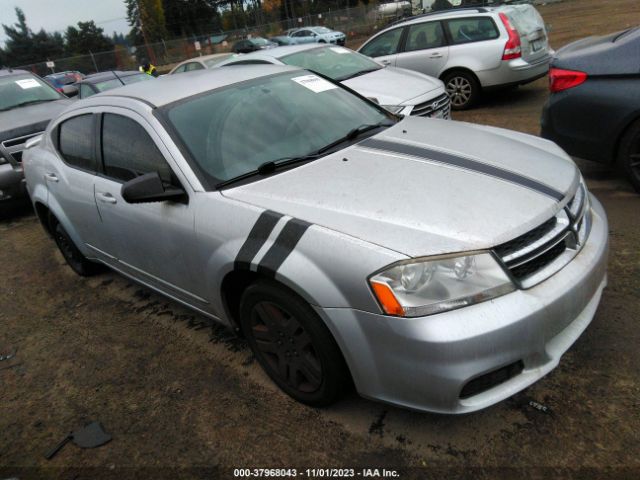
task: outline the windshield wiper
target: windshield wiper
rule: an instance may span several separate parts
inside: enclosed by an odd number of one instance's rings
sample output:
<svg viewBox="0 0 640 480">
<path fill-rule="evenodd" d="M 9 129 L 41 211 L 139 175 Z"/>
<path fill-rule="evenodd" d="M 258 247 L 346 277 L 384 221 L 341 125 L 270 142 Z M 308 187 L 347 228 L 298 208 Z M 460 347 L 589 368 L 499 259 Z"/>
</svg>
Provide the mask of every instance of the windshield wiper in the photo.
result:
<svg viewBox="0 0 640 480">
<path fill-rule="evenodd" d="M 375 67 L 377 68 L 375 68 L 365 69 L 345 76 L 337 78 L 336 81 L 343 81 L 370 73 L 378 70 L 382 68 Z"/>
<path fill-rule="evenodd" d="M 25 106 L 34 104 L 47 102 L 54 101 L 54 99 L 44 99 L 42 100 L 32 100 L 24 102 L 19 103 L 3 109 L 0 109 L 0 111 L 6 111 Z"/>
<path fill-rule="evenodd" d="M 364 124 L 351 130 L 344 136 L 314 152 L 302 156 L 294 157 L 286 157 L 271 161 L 265 162 L 256 169 L 236 177 L 221 182 L 216 185 L 217 189 L 228 186 L 247 179 L 257 176 L 266 176 L 286 168 L 291 167 L 297 164 L 309 162 L 326 155 L 328 151 L 345 142 L 353 140 L 365 133 L 376 129 L 390 126 L 395 123 L 384 121 L 376 124 Z"/>
</svg>

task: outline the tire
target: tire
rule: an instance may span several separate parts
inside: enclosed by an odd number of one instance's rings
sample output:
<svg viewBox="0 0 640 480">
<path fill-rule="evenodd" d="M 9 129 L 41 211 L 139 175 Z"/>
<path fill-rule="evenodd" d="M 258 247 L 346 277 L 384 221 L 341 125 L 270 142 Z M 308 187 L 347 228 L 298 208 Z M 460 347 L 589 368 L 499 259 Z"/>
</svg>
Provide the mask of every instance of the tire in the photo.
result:
<svg viewBox="0 0 640 480">
<path fill-rule="evenodd" d="M 471 108 L 476 102 L 481 90 L 480 86 L 475 76 L 467 72 L 459 70 L 460 71 L 453 71 L 445 75 L 442 79 L 445 85 L 445 89 L 451 100 L 451 105 L 453 110 L 465 110 Z"/>
<path fill-rule="evenodd" d="M 66 231 L 58 221 L 53 229 L 54 239 L 67 264 L 71 267 L 74 272 L 81 276 L 91 276 L 101 272 L 102 268 L 101 265 L 90 261 L 80 252 Z"/>
<path fill-rule="evenodd" d="M 618 146 L 617 165 L 621 169 L 636 191 L 640 193 L 640 120 L 636 120 L 627 130 L 621 139 Z"/>
<path fill-rule="evenodd" d="M 286 393 L 297 401 L 316 407 L 329 405 L 338 400 L 349 386 L 349 374 L 340 350 L 328 329 L 308 304 L 296 295 L 271 281 L 260 281 L 248 287 L 243 294 L 240 305 L 240 321 L 242 330 L 257 360 L 272 380 Z"/>
</svg>

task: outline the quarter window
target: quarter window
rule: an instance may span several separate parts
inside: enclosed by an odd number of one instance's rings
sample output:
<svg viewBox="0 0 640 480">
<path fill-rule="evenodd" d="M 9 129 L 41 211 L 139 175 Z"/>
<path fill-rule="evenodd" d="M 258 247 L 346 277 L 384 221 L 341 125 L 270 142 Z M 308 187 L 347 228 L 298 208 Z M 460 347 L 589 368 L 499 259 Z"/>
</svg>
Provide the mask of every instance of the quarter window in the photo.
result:
<svg viewBox="0 0 640 480">
<path fill-rule="evenodd" d="M 143 127 L 135 121 L 124 116 L 106 113 L 103 117 L 102 134 L 102 150 L 105 175 L 118 180 L 127 181 L 147 173 L 157 172 L 163 181 L 171 183 L 172 177 L 170 168 L 154 142 Z"/>
<path fill-rule="evenodd" d="M 87 114 L 72 118 L 62 123 L 59 128 L 59 150 L 66 163 L 70 165 L 84 170 L 95 171 L 95 167 L 93 147 L 94 129 L 94 118 L 92 114 Z"/>
<path fill-rule="evenodd" d="M 390 55 L 397 53 L 402 33 L 402 28 L 396 28 L 396 29 L 380 34 L 379 36 L 373 39 L 360 50 L 360 53 L 372 57 L 376 57 Z"/>
<path fill-rule="evenodd" d="M 441 47 L 445 45 L 444 32 L 440 22 L 429 22 L 410 26 L 406 44 L 405 51 L 411 51 L 435 48 Z"/>
<path fill-rule="evenodd" d="M 495 39 L 499 37 L 499 33 L 493 21 L 488 17 L 476 17 L 474 18 L 467 18 L 451 20 L 447 22 L 449 32 L 454 45 Z"/>
</svg>

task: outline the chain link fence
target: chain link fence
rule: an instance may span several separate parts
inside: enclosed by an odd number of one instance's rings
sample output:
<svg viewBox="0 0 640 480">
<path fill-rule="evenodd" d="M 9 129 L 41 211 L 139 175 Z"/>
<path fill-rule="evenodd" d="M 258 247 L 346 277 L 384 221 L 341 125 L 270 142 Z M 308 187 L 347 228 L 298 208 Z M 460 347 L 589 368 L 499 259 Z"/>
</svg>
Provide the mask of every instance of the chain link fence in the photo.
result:
<svg viewBox="0 0 640 480">
<path fill-rule="evenodd" d="M 561 0 L 450 0 L 431 0 L 412 0 L 409 8 L 390 8 L 383 0 L 379 3 L 373 2 L 366 6 L 361 4 L 356 7 L 291 18 L 265 24 L 186 38 L 168 40 L 130 47 L 119 45 L 109 52 L 91 52 L 85 55 L 56 59 L 49 59 L 55 63 L 55 68 L 48 68 L 45 61 L 15 68 L 28 70 L 43 76 L 55 72 L 74 70 L 87 74 L 110 70 L 128 70 L 137 69 L 144 59 L 150 60 L 161 72 L 168 71 L 172 65 L 186 59 L 197 56 L 230 51 L 235 42 L 249 36 L 272 37 L 281 34 L 289 29 L 307 26 L 324 26 L 346 33 L 348 42 L 354 39 L 364 39 L 390 23 L 411 15 L 427 12 L 448 5 L 459 7 L 494 6 L 500 4 L 534 3 L 548 3 Z M 201 50 L 196 50 L 196 41 L 199 45 Z"/>
</svg>

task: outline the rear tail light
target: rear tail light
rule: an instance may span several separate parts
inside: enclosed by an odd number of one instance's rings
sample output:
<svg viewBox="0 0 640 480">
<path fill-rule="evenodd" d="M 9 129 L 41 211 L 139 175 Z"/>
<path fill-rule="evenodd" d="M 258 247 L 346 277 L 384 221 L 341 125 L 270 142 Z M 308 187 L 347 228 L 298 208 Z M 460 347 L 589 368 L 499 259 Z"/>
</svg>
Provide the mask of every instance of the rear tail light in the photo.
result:
<svg viewBox="0 0 640 480">
<path fill-rule="evenodd" d="M 587 80 L 588 76 L 586 73 L 579 71 L 574 71 L 555 68 L 551 67 L 549 75 L 550 83 L 550 90 L 553 94 L 559 92 L 576 87 L 582 84 Z"/>
<path fill-rule="evenodd" d="M 512 25 L 505 13 L 500 13 L 499 15 L 505 28 L 507 31 L 509 37 L 506 43 L 502 59 L 505 60 L 510 60 L 520 58 L 522 57 L 521 39 L 519 33 Z"/>
</svg>

